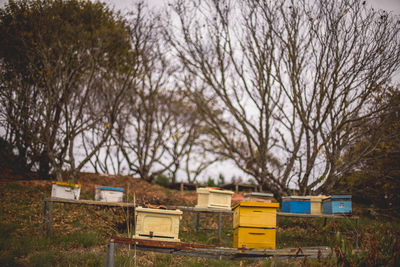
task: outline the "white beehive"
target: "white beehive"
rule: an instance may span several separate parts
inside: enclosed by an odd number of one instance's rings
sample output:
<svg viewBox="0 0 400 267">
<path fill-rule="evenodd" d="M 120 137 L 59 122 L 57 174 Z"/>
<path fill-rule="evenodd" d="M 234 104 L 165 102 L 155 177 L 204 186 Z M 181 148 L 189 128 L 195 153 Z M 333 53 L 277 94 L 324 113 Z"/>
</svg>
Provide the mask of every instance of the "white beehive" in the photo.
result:
<svg viewBox="0 0 400 267">
<path fill-rule="evenodd" d="M 75 200 L 79 200 L 81 188 L 81 184 L 74 184 L 63 182 L 52 182 L 52 186 L 51 197 Z"/>
<path fill-rule="evenodd" d="M 98 186 L 100 187 L 95 187 L 95 199 L 96 201 L 113 202 L 123 202 L 124 190 L 123 188 L 110 187 L 104 186 Z"/>
<path fill-rule="evenodd" d="M 132 238 L 137 238 L 158 240 L 179 242 L 179 223 L 182 215 L 182 211 L 178 210 L 171 210 L 148 208 L 138 207 L 135 209 L 136 223 L 135 230 L 135 234 Z"/>
<path fill-rule="evenodd" d="M 233 193 L 232 191 L 215 189 L 211 188 L 199 188 L 195 191 L 197 192 L 198 201 L 196 206 L 194 207 L 203 208 L 210 208 L 231 209 L 231 200 Z"/>
</svg>

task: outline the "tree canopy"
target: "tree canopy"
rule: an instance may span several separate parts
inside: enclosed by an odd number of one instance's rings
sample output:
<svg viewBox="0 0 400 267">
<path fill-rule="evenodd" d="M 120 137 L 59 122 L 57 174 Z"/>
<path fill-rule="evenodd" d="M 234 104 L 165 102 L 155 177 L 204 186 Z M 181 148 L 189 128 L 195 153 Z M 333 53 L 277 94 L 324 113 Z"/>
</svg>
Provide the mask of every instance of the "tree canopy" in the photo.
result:
<svg viewBox="0 0 400 267">
<path fill-rule="evenodd" d="M 356 144 L 347 150 L 346 159 L 350 161 L 366 148 L 373 145 L 374 149 L 361 159 L 347 174 L 339 187 L 344 187 L 352 193 L 356 200 L 369 204 L 373 204 L 378 211 L 383 210 L 392 214 L 400 214 L 400 133 L 400 94 L 398 89 L 392 88 L 391 92 L 386 95 L 377 105 L 384 105 L 389 107 L 382 111 L 376 118 L 364 126 L 368 128 L 367 134 L 360 139 Z"/>
<path fill-rule="evenodd" d="M 88 159 L 80 159 L 79 165 L 75 164 L 74 150 L 78 147 L 77 137 L 89 129 L 97 129 L 96 133 L 102 136 L 91 152 L 98 149 L 110 133 L 112 127 L 103 127 L 114 123 L 123 89 L 121 83 L 124 79 L 119 75 L 120 87 L 113 90 L 104 87 L 105 82 L 116 81 L 116 71 L 128 71 L 135 57 L 130 51 L 130 33 L 125 21 L 103 4 L 99 2 L 68 0 L 61 1 L 34 0 L 36 1 L 10 1 L 0 12 L 0 47 L 1 87 L 0 100 L 2 104 L 1 111 L 4 121 L 7 139 L 17 147 L 21 160 L 30 166 L 39 168 L 42 177 L 47 178 L 51 169 L 59 176 L 62 169 L 66 167 L 72 170 L 79 170 Z"/>
</svg>

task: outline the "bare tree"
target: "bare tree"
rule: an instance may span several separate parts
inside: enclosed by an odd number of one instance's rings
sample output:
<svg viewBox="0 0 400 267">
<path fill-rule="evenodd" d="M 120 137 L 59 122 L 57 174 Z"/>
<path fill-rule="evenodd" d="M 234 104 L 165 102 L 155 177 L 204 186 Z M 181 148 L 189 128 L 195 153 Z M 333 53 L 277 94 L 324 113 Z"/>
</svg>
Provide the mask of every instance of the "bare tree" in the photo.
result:
<svg viewBox="0 0 400 267">
<path fill-rule="evenodd" d="M 195 111 L 190 108 L 196 107 L 186 100 L 186 96 L 180 93 L 172 78 L 177 68 L 171 64 L 171 59 L 168 54 L 168 47 L 161 37 L 160 18 L 157 14 L 150 12 L 144 2 L 138 2 L 130 15 L 131 21 L 131 41 L 134 53 L 138 56 L 140 63 L 137 72 L 141 74 L 135 76 L 134 83 L 130 86 L 124 99 L 124 107 L 120 110 L 118 119 L 111 138 L 103 149 L 99 151 L 91 161 L 92 165 L 97 169 L 108 172 L 120 172 L 125 168 L 131 173 L 149 181 L 153 180 L 157 175 L 168 172 L 175 183 L 178 174 L 183 168 L 181 161 L 191 153 L 200 134 L 197 130 L 199 121 Z M 202 166 L 201 170 L 197 170 L 198 174 L 206 167 Z"/>
<path fill-rule="evenodd" d="M 218 153 L 233 160 L 239 168 L 255 178 L 264 188 L 273 192 L 278 197 L 291 193 L 289 188 L 297 187 L 300 194 L 329 192 L 347 169 L 357 161 L 347 162 L 342 160 L 345 149 L 363 133 L 360 126 L 378 112 L 370 100 L 383 93 L 392 76 L 399 67 L 400 62 L 399 37 L 400 26 L 396 18 L 387 13 L 370 10 L 365 6 L 365 1 L 352 0 L 348 1 L 307 0 L 293 1 L 262 1 L 248 0 L 237 2 L 212 0 L 203 2 L 192 2 L 178 1 L 172 6 L 180 22 L 171 21 L 171 28 L 164 32 L 184 68 L 186 76 L 196 76 L 197 89 L 191 91 L 191 97 L 198 105 L 204 120 L 209 126 Z M 223 108 L 225 122 L 216 119 L 206 106 L 211 100 Z M 366 149 L 359 158 L 370 149 Z"/>
<path fill-rule="evenodd" d="M 207 125 L 203 123 L 199 115 L 199 111 L 195 103 L 191 102 L 183 90 L 175 92 L 174 96 L 174 100 L 170 106 L 169 111 L 173 116 L 168 129 L 168 136 L 170 136 L 167 143 L 165 143 L 165 147 L 168 157 L 173 159 L 173 164 L 169 169 L 173 183 L 176 182 L 178 171 L 184 171 L 186 180 L 190 183 L 194 183 L 203 172 L 214 163 L 220 160 L 221 157 L 212 153 L 208 152 L 207 140 L 208 130 Z M 216 107 L 209 107 L 214 111 Z"/>
</svg>

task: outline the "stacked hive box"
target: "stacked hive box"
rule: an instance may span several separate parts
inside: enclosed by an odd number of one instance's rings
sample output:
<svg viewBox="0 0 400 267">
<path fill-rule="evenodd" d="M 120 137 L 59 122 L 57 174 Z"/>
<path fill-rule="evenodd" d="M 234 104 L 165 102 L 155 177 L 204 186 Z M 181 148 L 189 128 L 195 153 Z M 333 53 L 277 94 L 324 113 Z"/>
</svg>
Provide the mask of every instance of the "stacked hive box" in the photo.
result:
<svg viewBox="0 0 400 267">
<path fill-rule="evenodd" d="M 233 192 L 232 191 L 224 190 L 220 190 L 212 188 L 198 188 L 197 190 L 198 202 L 196 206 L 194 207 L 201 208 L 209 208 L 230 209 L 231 207 L 231 198 L 233 194 Z"/>
<path fill-rule="evenodd" d="M 334 195 L 323 200 L 323 210 L 325 214 L 351 214 L 352 212 L 352 208 L 351 195 Z"/>
<path fill-rule="evenodd" d="M 322 214 L 323 212 L 322 203 L 322 199 L 328 198 L 330 196 L 321 195 L 319 196 L 310 196 L 311 215 L 312 214 Z"/>
<path fill-rule="evenodd" d="M 311 208 L 310 197 L 308 196 L 292 196 L 288 197 L 283 197 L 282 200 L 282 212 L 293 213 L 301 213 L 310 214 Z"/>
<path fill-rule="evenodd" d="M 148 239 L 166 241 L 173 241 L 178 242 L 180 241 L 178 237 L 179 233 L 179 222 L 181 218 L 182 211 L 178 210 L 169 210 L 149 208 L 137 207 L 135 211 L 136 217 L 135 233 L 134 238 Z"/>
<path fill-rule="evenodd" d="M 246 193 L 245 192 L 243 201 L 252 202 L 258 202 L 271 203 L 273 198 L 273 194 L 271 193 L 253 192 L 249 192 L 251 193 Z"/>
<path fill-rule="evenodd" d="M 234 247 L 238 247 L 270 249 L 275 249 L 276 245 L 276 210 L 280 204 L 276 203 L 246 202 L 242 201 L 233 207 L 234 214 L 233 218 L 234 238 Z"/>
</svg>

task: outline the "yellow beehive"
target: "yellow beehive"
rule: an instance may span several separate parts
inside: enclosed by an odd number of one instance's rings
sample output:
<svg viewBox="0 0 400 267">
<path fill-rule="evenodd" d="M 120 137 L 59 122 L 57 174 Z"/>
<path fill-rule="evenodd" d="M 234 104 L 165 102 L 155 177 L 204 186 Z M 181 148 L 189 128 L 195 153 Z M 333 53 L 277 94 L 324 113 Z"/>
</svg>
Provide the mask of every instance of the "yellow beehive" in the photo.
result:
<svg viewBox="0 0 400 267">
<path fill-rule="evenodd" d="M 234 247 L 242 248 L 243 247 L 250 248 L 271 249 L 275 249 L 276 243 L 276 229 L 258 228 L 253 228 L 239 227 L 234 230 Z"/>
<path fill-rule="evenodd" d="M 319 196 L 310 196 L 311 214 L 323 214 L 322 203 L 322 199 L 328 198 L 330 196 L 321 195 Z"/>
<path fill-rule="evenodd" d="M 233 194 L 233 191 L 215 189 L 211 188 L 199 188 L 195 191 L 197 192 L 198 201 L 196 207 L 201 208 L 214 208 L 227 209 L 231 209 L 231 198 Z"/>
<path fill-rule="evenodd" d="M 234 247 L 258 248 L 267 249 L 275 249 L 276 237 L 276 211 L 280 203 L 248 202 L 243 201 L 233 207 L 234 216 L 233 217 L 234 239 Z"/>
<path fill-rule="evenodd" d="M 179 234 L 179 223 L 182 215 L 182 211 L 178 210 L 168 210 L 148 208 L 137 207 L 135 210 L 136 216 L 135 235 L 132 237 L 137 238 L 150 239 L 155 240 L 174 241 L 179 242 L 178 236 Z"/>
<path fill-rule="evenodd" d="M 242 227 L 251 227 L 272 228 L 276 228 L 276 211 L 279 206 L 279 203 L 273 203 L 251 202 L 245 202 L 241 201 L 232 208 L 234 213 L 233 218 L 233 228 Z"/>
</svg>

